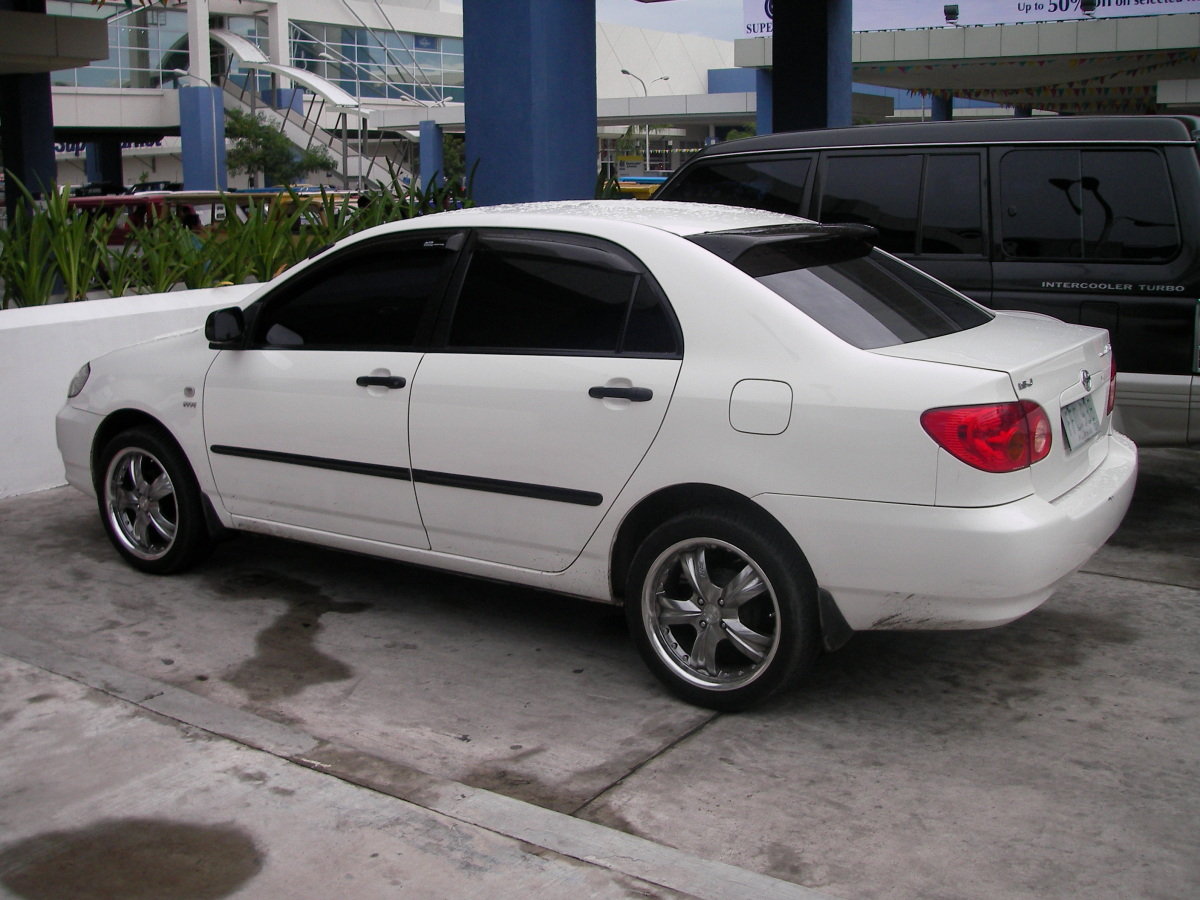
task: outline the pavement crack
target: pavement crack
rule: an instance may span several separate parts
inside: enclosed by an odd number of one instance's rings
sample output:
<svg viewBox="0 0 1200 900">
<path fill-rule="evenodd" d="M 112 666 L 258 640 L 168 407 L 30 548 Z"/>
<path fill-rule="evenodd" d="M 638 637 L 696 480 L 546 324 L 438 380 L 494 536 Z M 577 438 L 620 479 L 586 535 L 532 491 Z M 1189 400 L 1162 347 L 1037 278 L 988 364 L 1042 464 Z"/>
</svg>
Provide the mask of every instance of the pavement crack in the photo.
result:
<svg viewBox="0 0 1200 900">
<path fill-rule="evenodd" d="M 610 783 L 594 794 L 568 813 L 571 817 L 579 817 L 583 811 L 606 794 L 625 783 L 629 779 L 638 773 L 652 762 L 662 757 L 700 732 L 719 717 L 721 713 L 713 712 L 691 728 L 683 732 L 638 763 L 619 778 Z"/>
</svg>

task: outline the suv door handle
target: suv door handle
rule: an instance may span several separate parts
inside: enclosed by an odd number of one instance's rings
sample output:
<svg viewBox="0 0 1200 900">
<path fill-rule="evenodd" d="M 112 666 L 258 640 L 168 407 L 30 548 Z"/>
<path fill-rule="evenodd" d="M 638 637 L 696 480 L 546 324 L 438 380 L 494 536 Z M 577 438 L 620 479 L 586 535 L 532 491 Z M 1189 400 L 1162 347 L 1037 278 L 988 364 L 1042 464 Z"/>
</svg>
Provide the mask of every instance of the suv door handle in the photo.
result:
<svg viewBox="0 0 1200 900">
<path fill-rule="evenodd" d="M 356 380 L 356 384 L 363 387 L 376 386 L 380 386 L 392 389 L 399 389 L 405 387 L 406 383 L 406 379 L 401 376 L 359 376 Z"/>
<path fill-rule="evenodd" d="M 588 393 L 590 397 L 600 399 L 612 398 L 629 400 L 633 402 L 643 402 L 650 401 L 654 395 L 650 388 L 630 387 L 620 387 L 594 386 L 589 389 Z"/>
</svg>

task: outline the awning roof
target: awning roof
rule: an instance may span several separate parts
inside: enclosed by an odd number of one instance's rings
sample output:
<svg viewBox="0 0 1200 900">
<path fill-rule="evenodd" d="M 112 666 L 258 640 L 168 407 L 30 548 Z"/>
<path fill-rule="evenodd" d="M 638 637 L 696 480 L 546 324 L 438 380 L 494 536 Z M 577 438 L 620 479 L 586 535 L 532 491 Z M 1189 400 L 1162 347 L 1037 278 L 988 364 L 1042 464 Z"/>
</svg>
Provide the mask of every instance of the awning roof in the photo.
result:
<svg viewBox="0 0 1200 900">
<path fill-rule="evenodd" d="M 240 66 L 249 69 L 262 70 L 283 76 L 306 88 L 342 110 L 351 114 L 366 115 L 360 108 L 358 99 L 332 82 L 307 70 L 289 66 L 271 63 L 266 55 L 254 43 L 242 36 L 226 29 L 210 29 L 210 36 L 228 49 L 238 60 Z"/>
</svg>

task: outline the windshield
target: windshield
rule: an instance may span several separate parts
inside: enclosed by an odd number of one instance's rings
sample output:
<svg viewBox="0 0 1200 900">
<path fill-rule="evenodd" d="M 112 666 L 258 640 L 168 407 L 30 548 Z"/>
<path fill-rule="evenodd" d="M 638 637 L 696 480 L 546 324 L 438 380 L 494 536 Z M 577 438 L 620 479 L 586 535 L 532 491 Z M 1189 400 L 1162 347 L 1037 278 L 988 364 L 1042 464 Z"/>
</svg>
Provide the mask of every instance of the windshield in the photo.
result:
<svg viewBox="0 0 1200 900">
<path fill-rule="evenodd" d="M 826 240 L 809 233 L 788 239 L 777 233 L 758 242 L 746 242 L 747 232 L 738 234 L 736 252 L 729 252 L 719 232 L 693 238 L 763 284 L 844 341 L 863 349 L 874 349 L 942 336 L 982 325 L 993 319 L 992 314 L 968 299 L 882 251 L 872 248 L 867 239 L 834 231 L 840 226 L 823 226 L 831 229 Z"/>
</svg>

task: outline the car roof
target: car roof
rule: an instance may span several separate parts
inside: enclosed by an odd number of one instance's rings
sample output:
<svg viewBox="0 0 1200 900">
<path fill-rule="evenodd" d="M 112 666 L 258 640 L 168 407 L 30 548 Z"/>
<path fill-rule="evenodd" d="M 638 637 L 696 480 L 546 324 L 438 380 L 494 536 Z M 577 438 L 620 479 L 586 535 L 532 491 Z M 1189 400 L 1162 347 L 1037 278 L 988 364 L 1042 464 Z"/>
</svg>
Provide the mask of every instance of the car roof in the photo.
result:
<svg viewBox="0 0 1200 900">
<path fill-rule="evenodd" d="M 498 227 L 588 231 L 588 224 L 600 221 L 632 224 L 649 227 L 683 236 L 709 232 L 799 223 L 809 221 L 793 216 L 728 206 L 667 201 L 651 203 L 638 200 L 587 200 L 543 202 L 477 207 L 426 216 L 403 223 L 407 228 L 428 227 Z"/>
<path fill-rule="evenodd" d="M 1200 135 L 1200 119 L 1189 116 L 1120 116 L 1086 117 L 1054 116 L 960 121 L 893 123 L 778 133 L 726 142 L 705 149 L 692 158 L 706 158 L 741 153 L 868 146 L 1046 142 L 1118 142 L 1194 143 Z"/>
</svg>

